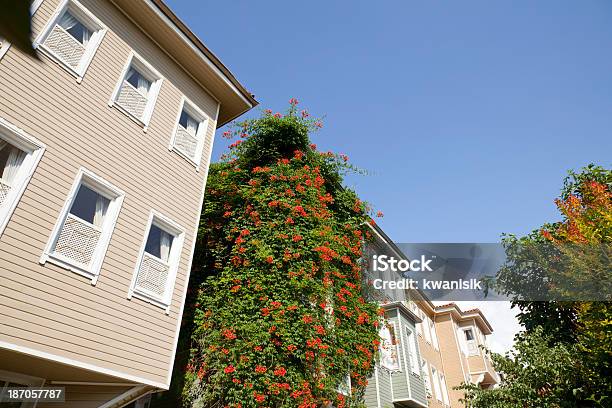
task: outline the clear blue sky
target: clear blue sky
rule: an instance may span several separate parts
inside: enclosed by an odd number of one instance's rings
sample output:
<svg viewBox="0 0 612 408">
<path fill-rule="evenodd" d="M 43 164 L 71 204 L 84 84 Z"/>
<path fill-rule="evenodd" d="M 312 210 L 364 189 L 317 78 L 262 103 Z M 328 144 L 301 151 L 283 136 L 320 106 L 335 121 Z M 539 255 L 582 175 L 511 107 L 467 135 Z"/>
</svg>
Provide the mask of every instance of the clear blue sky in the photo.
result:
<svg viewBox="0 0 612 408">
<path fill-rule="evenodd" d="M 348 184 L 386 215 L 379 223 L 394 240 L 402 242 L 497 242 L 502 232 L 521 234 L 559 217 L 553 203 L 567 170 L 593 162 L 610 167 L 612 158 L 612 3 L 608 1 L 383 1 L 379 2 L 343 1 L 206 1 L 167 0 L 170 6 L 258 98 L 263 109 L 284 110 L 290 97 L 295 97 L 315 115 L 326 115 L 324 129 L 313 138 L 320 147 L 348 154 L 356 165 L 369 171 L 372 175 L 349 178 Z M 218 158 L 228 143 L 219 137 L 213 155 Z"/>
</svg>

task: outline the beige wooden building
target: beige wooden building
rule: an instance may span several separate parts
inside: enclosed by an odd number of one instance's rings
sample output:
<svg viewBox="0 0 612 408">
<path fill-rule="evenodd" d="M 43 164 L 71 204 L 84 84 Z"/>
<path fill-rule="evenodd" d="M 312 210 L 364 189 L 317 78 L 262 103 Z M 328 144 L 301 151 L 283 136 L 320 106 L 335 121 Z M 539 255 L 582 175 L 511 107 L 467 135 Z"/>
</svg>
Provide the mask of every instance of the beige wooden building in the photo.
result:
<svg viewBox="0 0 612 408">
<path fill-rule="evenodd" d="M 0 48 L 0 389 L 10 384 L 66 386 L 65 407 L 120 407 L 151 391 L 167 389 L 169 385 L 215 130 L 255 106 L 256 100 L 205 45 L 159 0 L 36 0 L 32 5 L 34 42 L 41 61 L 35 61 L 2 40 Z"/>
<path fill-rule="evenodd" d="M 488 346 L 487 336 L 492 335 L 493 329 L 482 312 L 478 309 L 463 311 L 454 303 L 436 306 L 419 291 L 386 288 L 382 292 L 380 302 L 384 309 L 387 323 L 381 330 L 381 357 L 369 382 L 365 396 L 367 408 L 412 407 L 457 408 L 466 406 L 459 401 L 463 396 L 462 392 L 453 388 L 465 383 L 477 384 L 483 388 L 495 387 L 501 380 L 495 371 L 490 358 L 480 346 Z M 372 229 L 375 240 L 370 249 L 373 253 L 391 255 L 399 259 L 407 258 L 378 225 Z M 387 281 L 397 280 L 400 276 L 391 276 L 395 273 L 388 268 L 382 275 L 370 275 L 368 279 L 380 278 Z"/>
</svg>

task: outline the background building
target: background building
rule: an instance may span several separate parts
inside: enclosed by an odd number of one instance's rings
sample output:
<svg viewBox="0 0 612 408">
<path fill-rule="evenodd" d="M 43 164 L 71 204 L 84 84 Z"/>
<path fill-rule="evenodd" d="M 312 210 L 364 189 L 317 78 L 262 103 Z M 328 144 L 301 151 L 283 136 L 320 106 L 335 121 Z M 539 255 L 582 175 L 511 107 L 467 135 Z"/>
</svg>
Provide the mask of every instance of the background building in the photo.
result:
<svg viewBox="0 0 612 408">
<path fill-rule="evenodd" d="M 369 408 L 404 407 L 465 407 L 459 400 L 463 397 L 463 392 L 452 389 L 464 383 L 474 383 L 486 388 L 493 387 L 501 380 L 494 370 L 490 358 L 480 346 L 487 346 L 487 336 L 493 333 L 493 329 L 481 311 L 477 309 L 462 311 L 454 302 L 437 307 L 418 290 L 385 289 L 373 294 L 385 310 L 386 325 L 381 328 L 381 357 L 369 382 L 366 394 L 366 403 Z M 374 241 L 368 249 L 368 255 L 381 254 L 393 256 L 397 259 L 407 259 L 402 252 L 378 226 L 373 226 Z M 401 279 L 389 269 L 384 272 L 369 272 L 368 279 L 380 278 L 387 281 Z"/>
</svg>

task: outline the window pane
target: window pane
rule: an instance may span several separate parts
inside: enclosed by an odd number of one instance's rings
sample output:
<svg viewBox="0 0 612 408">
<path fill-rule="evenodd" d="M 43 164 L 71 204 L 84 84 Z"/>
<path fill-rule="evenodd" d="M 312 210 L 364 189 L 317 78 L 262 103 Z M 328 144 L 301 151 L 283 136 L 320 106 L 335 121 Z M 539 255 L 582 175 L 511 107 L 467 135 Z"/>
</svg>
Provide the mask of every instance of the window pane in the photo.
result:
<svg viewBox="0 0 612 408">
<path fill-rule="evenodd" d="M 12 187 L 16 179 L 20 168 L 27 154 L 21 150 L 7 142 L 1 139 L 0 140 L 0 180 L 5 186 Z"/>
<path fill-rule="evenodd" d="M 470 329 L 466 330 L 465 331 L 465 335 L 467 340 L 470 341 L 474 339 L 472 330 Z"/>
<path fill-rule="evenodd" d="M 97 226 L 101 226 L 109 204 L 110 200 L 84 185 L 81 185 L 70 210 L 70 213 L 88 222 Z"/>
<path fill-rule="evenodd" d="M 143 75 L 138 71 L 131 67 L 128 72 L 126 79 L 130 84 L 140 91 L 145 95 L 147 94 L 151 86 L 151 82 Z"/>
<path fill-rule="evenodd" d="M 152 224 L 145 247 L 145 251 L 149 254 L 159 258 L 166 262 L 168 261 L 170 252 L 174 237 L 157 226 Z"/>
<path fill-rule="evenodd" d="M 89 40 L 92 32 L 73 16 L 70 12 L 66 11 L 60 20 L 59 25 L 63 28 L 73 37 L 82 44 L 85 45 L 87 44 Z"/>
<path fill-rule="evenodd" d="M 195 135 L 197 132 L 198 127 L 199 123 L 188 113 L 184 110 L 183 110 L 180 117 L 179 122 L 180 125 L 193 135 Z"/>
</svg>

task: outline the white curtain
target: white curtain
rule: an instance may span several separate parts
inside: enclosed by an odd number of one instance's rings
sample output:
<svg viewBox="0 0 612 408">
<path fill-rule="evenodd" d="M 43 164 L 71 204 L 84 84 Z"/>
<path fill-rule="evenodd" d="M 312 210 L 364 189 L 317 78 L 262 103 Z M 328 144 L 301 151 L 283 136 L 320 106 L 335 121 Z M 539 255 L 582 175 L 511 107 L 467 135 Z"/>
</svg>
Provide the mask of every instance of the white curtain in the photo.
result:
<svg viewBox="0 0 612 408">
<path fill-rule="evenodd" d="M 188 116 L 187 119 L 187 126 L 186 130 L 191 134 L 194 136 L 197 134 L 198 124 L 198 122 L 194 119 L 192 117 Z"/>
<path fill-rule="evenodd" d="M 20 168 L 26 156 L 26 153 L 20 150 L 15 147 L 11 147 L 11 150 L 8 157 L 1 177 L 4 182 L 12 187 L 16 179 Z"/>
<path fill-rule="evenodd" d="M 96 227 L 101 227 L 104 220 L 104 217 L 108 208 L 109 203 L 108 199 L 100 195 L 98 195 L 96 202 L 96 206 L 93 223 Z"/>
<path fill-rule="evenodd" d="M 81 43 L 86 46 L 91 36 L 91 32 L 70 13 L 67 10 L 62 16 L 58 24 L 67 31 L 71 33 Z"/>
<path fill-rule="evenodd" d="M 148 80 L 141 74 L 133 68 L 130 68 L 127 75 L 126 80 L 134 86 L 146 97 L 152 83 Z"/>
<path fill-rule="evenodd" d="M 172 241 L 172 235 L 164 231 L 161 231 L 160 238 L 160 257 L 163 261 L 167 262 L 169 259 L 170 249 Z"/>
<path fill-rule="evenodd" d="M 391 333 L 387 325 L 383 323 L 379 333 L 381 340 L 380 346 L 381 358 L 381 364 L 387 368 L 391 369 L 395 367 L 396 363 L 395 355 L 394 350 L 395 346 L 393 344 Z"/>
</svg>

